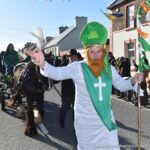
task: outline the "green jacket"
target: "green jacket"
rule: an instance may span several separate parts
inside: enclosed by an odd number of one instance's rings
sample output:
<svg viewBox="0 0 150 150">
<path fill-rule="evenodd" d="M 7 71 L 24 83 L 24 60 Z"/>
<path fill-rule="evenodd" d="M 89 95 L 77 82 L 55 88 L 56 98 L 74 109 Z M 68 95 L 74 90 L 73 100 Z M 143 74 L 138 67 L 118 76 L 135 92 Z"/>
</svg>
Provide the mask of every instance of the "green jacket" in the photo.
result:
<svg viewBox="0 0 150 150">
<path fill-rule="evenodd" d="M 9 52 L 5 52 L 4 55 L 4 64 L 14 66 L 18 63 L 19 63 L 19 56 L 17 52 L 15 51 L 14 51 L 10 53 Z"/>
</svg>

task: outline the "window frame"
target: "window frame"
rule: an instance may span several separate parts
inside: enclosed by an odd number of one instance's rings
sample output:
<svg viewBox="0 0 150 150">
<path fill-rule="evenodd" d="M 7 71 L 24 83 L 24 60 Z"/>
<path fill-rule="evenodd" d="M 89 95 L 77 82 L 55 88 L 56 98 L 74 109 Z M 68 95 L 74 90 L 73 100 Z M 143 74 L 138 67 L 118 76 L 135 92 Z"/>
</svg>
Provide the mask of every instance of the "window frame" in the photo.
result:
<svg viewBox="0 0 150 150">
<path fill-rule="evenodd" d="M 125 7 L 126 11 L 125 9 L 126 15 L 126 28 L 127 30 L 130 29 L 128 30 L 133 29 L 136 27 L 136 23 L 135 12 L 135 7 L 134 3 L 128 5 Z M 133 12 L 134 10 L 133 15 L 130 16 L 129 12 L 129 11 L 132 6 L 133 8 Z M 133 17 L 132 22 L 133 22 L 132 25 L 129 19 L 129 16 L 130 18 Z M 131 24 L 131 25 L 130 26 L 130 24 Z"/>
</svg>

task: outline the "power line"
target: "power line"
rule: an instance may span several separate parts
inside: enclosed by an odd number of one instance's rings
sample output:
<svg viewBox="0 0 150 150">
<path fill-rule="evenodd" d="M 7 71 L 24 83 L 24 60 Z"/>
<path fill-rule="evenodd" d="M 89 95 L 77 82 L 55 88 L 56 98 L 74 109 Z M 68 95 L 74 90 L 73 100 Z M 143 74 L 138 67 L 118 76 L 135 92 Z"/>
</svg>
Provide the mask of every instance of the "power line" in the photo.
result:
<svg viewBox="0 0 150 150">
<path fill-rule="evenodd" d="M 31 32 L 31 29 L 20 28 L 16 27 L 11 27 L 13 26 L 9 27 L 11 26 L 6 26 L 0 25 L 0 30 L 1 28 L 11 30 L 20 31 Z M 52 30 L 52 31 L 57 29 L 59 28 L 50 28 L 45 30 L 48 31 Z"/>
<path fill-rule="evenodd" d="M 19 31 L 17 30 L 29 32 L 31 31 L 29 29 L 25 29 L 16 27 L 16 28 L 5 26 L 0 25 L 0 29 L 1 28 L 12 30 L 16 30 Z"/>
<path fill-rule="evenodd" d="M 21 40 L 29 41 L 29 39 L 25 39 L 24 36 L 20 35 L 20 36 L 14 35 L 14 34 L 13 35 L 8 33 L 0 32 L 0 38 L 3 38 L 3 36 L 1 36 L 1 35 L 7 36 L 9 39 L 11 37 L 16 39 L 21 39 Z M 32 37 L 32 36 L 31 36 Z M 23 37 L 23 38 L 22 38 Z M 32 39 L 32 38 L 31 39 Z"/>
</svg>

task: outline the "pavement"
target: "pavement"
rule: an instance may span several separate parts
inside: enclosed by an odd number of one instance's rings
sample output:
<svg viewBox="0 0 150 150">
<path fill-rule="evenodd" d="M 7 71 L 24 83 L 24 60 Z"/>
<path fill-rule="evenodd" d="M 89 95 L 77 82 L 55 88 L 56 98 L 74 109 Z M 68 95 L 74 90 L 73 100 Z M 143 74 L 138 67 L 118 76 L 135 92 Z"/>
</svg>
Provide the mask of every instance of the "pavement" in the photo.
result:
<svg viewBox="0 0 150 150">
<path fill-rule="evenodd" d="M 61 99 L 59 94 L 60 90 L 60 86 L 58 83 L 56 86 L 58 92 L 53 88 L 45 93 L 45 101 L 44 106 L 45 114 L 44 118 L 43 123 L 48 131 L 48 134 L 44 134 L 38 126 L 38 136 L 32 138 L 28 137 L 23 134 L 24 130 L 24 123 L 22 119 L 15 117 L 15 111 L 17 111 L 13 109 L 9 109 L 5 112 L 0 110 L 0 150 L 77 150 L 77 142 L 73 125 L 72 115 L 70 110 L 68 113 L 65 126 L 63 130 L 59 125 L 58 118 L 59 110 L 61 103 Z M 114 95 L 111 97 L 112 107 L 116 120 L 118 127 L 119 142 L 122 150 L 137 149 L 138 122 L 138 108 L 131 103 L 132 102 L 127 102 L 121 99 L 119 99 Z M 150 109 L 145 107 L 141 107 L 141 150 L 150 150 Z"/>
</svg>

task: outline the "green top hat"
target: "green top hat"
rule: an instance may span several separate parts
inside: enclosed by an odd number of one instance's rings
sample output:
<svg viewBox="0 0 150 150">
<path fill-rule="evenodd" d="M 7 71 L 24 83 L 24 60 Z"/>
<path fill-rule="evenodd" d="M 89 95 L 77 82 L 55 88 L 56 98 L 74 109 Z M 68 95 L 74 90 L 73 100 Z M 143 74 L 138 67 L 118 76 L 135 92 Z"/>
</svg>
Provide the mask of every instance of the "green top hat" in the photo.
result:
<svg viewBox="0 0 150 150">
<path fill-rule="evenodd" d="M 105 26 L 97 22 L 91 22 L 86 25 L 85 26 L 81 32 L 80 35 L 80 40 L 82 44 L 84 47 L 88 47 L 88 46 L 97 44 L 100 45 L 106 44 L 107 39 L 108 35 L 107 28 L 106 30 Z"/>
</svg>

